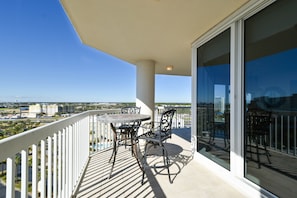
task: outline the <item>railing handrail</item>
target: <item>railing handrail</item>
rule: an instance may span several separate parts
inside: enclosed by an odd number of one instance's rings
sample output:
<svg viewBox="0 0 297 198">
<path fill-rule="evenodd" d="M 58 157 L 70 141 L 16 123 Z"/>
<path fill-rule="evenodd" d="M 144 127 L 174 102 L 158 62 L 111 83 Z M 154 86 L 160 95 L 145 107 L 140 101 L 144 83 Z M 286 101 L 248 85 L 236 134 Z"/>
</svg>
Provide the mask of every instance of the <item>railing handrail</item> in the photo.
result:
<svg viewBox="0 0 297 198">
<path fill-rule="evenodd" d="M 25 132 L 8 137 L 1 140 L 0 141 L 0 161 L 2 161 L 11 156 L 21 151 L 22 150 L 27 148 L 38 141 L 45 139 L 49 136 L 51 136 L 53 133 L 63 129 L 64 128 L 75 123 L 76 122 L 87 116 L 99 114 L 118 112 L 121 110 L 117 109 L 111 109 L 109 110 L 93 110 L 80 113 L 67 118 L 62 119 L 37 128 L 32 129 Z"/>
</svg>

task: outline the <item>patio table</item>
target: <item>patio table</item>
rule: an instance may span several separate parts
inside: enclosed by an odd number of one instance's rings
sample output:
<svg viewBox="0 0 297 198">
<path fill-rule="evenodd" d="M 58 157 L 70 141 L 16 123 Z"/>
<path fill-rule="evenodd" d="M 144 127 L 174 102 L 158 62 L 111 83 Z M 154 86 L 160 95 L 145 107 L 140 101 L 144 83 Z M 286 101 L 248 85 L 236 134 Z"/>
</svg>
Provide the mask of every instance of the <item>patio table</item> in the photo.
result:
<svg viewBox="0 0 297 198">
<path fill-rule="evenodd" d="M 111 177 L 114 166 L 117 152 L 117 146 L 118 132 L 116 127 L 115 126 L 118 122 L 118 124 L 125 123 L 132 123 L 145 121 L 151 119 L 151 115 L 139 114 L 104 114 L 106 115 L 102 115 L 98 116 L 98 121 L 105 123 L 110 123 L 111 128 L 113 132 L 113 151 L 111 157 L 109 161 L 109 163 L 113 157 L 112 165 L 109 177 L 110 179 Z M 140 168 L 142 171 L 142 168 L 139 161 L 138 156 L 135 152 L 134 154 L 134 158 L 135 157 Z M 126 128 L 128 132 L 132 133 L 134 130 L 133 125 L 134 124 L 130 125 L 130 128 Z M 137 145 L 132 143 L 134 142 L 131 142 L 132 151 L 136 152 L 136 148 L 134 147 Z M 130 134 L 132 136 L 136 134 Z"/>
</svg>

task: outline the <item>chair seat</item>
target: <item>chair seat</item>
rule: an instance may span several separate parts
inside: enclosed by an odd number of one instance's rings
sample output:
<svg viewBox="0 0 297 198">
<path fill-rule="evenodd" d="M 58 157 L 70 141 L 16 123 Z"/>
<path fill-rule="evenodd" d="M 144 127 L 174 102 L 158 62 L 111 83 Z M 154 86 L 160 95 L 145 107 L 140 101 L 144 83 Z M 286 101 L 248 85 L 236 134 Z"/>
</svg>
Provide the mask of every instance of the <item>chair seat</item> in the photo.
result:
<svg viewBox="0 0 297 198">
<path fill-rule="evenodd" d="M 130 129 L 131 131 L 131 125 L 127 124 L 123 124 L 118 127 L 117 128 L 120 132 L 121 133 L 128 133 L 129 131 Z"/>
<path fill-rule="evenodd" d="M 119 134 L 119 140 L 121 141 L 125 141 L 125 146 L 130 146 L 133 144 L 126 141 L 131 139 L 131 143 L 133 138 L 134 139 L 135 139 L 137 135 L 138 128 L 140 127 L 141 122 L 135 122 L 133 123 L 126 123 L 122 124 L 116 128 Z"/>
<path fill-rule="evenodd" d="M 171 138 L 171 134 L 166 134 L 162 133 L 159 131 L 155 132 L 151 131 L 148 132 L 143 134 L 139 136 L 138 135 L 138 139 L 142 139 L 147 141 L 148 142 L 149 142 L 161 145 L 166 139 Z"/>
</svg>

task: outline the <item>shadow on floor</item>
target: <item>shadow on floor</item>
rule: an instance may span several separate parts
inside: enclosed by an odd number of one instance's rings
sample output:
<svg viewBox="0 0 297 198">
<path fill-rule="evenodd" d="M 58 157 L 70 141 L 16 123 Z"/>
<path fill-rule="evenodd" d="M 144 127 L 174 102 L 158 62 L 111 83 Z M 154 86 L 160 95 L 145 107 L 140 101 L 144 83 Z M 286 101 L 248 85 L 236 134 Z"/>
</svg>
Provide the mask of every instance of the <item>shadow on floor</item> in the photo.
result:
<svg viewBox="0 0 297 198">
<path fill-rule="evenodd" d="M 141 184 L 142 172 L 139 167 L 135 158 L 131 156 L 131 151 L 121 146 L 118 151 L 114 168 L 112 173 L 112 177 L 108 178 L 111 169 L 111 165 L 108 161 L 111 155 L 112 150 L 104 151 L 96 154 L 91 157 L 87 168 L 81 183 L 77 189 L 75 197 L 166 197 L 159 180 L 157 176 L 162 178 L 162 182 L 168 182 L 169 184 L 167 170 L 150 168 L 152 169 L 146 169 L 146 174 L 144 184 Z M 173 182 L 178 175 L 182 170 L 192 159 L 191 152 L 185 150 L 179 145 L 171 143 L 166 143 L 166 147 L 171 161 L 170 172 Z M 162 159 L 161 155 L 158 155 L 158 150 L 155 150 L 155 157 L 150 163 L 158 163 Z"/>
</svg>

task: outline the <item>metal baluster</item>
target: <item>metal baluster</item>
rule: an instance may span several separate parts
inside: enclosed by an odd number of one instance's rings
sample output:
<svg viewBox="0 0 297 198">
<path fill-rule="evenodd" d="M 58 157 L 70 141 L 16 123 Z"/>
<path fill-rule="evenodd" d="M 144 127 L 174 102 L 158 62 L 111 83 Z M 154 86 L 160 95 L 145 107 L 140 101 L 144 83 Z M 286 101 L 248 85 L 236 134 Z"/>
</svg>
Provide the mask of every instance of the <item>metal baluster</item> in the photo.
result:
<svg viewBox="0 0 297 198">
<path fill-rule="evenodd" d="M 272 146 L 272 120 L 269 125 L 269 147 L 271 150 Z"/>
<path fill-rule="evenodd" d="M 94 120 L 96 115 L 92 115 L 91 119 L 92 121 L 91 120 L 92 125 L 91 144 L 91 153 L 95 153 L 93 152 L 98 150 L 96 148 L 97 146 L 97 137 L 95 140 L 95 120 Z"/>
<path fill-rule="evenodd" d="M 288 114 L 287 119 L 288 119 L 287 122 L 287 154 L 290 154 L 290 117 Z"/>
<path fill-rule="evenodd" d="M 277 138 L 278 140 L 277 135 L 278 123 L 277 125 L 278 120 L 278 116 L 276 116 L 275 121 L 275 142 L 274 147 L 275 145 L 275 150 L 277 150 Z"/>
<path fill-rule="evenodd" d="M 280 151 L 283 152 L 283 123 L 284 125 L 283 120 L 283 115 L 281 115 L 281 138 L 280 147 L 281 145 Z"/>
<path fill-rule="evenodd" d="M 296 155 L 297 151 L 296 140 L 296 116 L 294 116 L 294 154 L 296 157 L 297 153 Z"/>
</svg>

